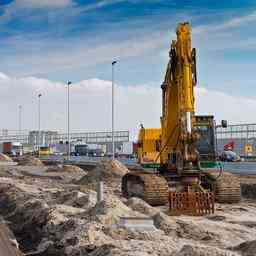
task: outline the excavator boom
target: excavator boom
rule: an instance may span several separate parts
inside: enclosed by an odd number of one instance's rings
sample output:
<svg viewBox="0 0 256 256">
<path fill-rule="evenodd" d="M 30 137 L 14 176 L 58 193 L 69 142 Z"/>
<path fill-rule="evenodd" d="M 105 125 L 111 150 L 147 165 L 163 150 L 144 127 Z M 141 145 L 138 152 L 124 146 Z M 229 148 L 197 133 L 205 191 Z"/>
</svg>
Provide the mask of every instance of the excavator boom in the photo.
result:
<svg viewBox="0 0 256 256">
<path fill-rule="evenodd" d="M 160 157 L 162 166 L 168 169 L 175 169 L 181 172 L 185 169 L 197 168 L 199 159 L 196 150 L 195 144 L 198 137 L 194 128 L 195 124 L 194 115 L 195 111 L 194 102 L 194 87 L 196 84 L 196 72 L 195 49 L 191 49 L 191 40 L 190 25 L 187 23 L 180 23 L 177 28 L 176 32 L 177 36 L 177 40 L 173 40 L 169 54 L 170 59 L 167 68 L 164 81 L 161 87 L 162 89 L 162 100 L 163 102 L 161 122 L 161 150 Z"/>
</svg>

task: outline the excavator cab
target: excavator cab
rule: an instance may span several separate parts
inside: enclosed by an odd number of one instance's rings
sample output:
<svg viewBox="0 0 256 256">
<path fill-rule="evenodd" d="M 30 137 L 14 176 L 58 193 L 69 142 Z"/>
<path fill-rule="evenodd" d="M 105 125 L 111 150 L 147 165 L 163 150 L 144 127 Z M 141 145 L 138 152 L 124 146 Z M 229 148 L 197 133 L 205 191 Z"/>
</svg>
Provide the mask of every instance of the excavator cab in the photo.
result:
<svg viewBox="0 0 256 256">
<path fill-rule="evenodd" d="M 196 144 L 197 151 L 199 152 L 199 158 L 200 164 L 202 168 L 212 168 L 216 167 L 217 158 L 216 151 L 216 141 L 215 128 L 215 124 L 214 117 L 211 115 L 198 115 L 194 117 L 196 118 L 195 128 L 198 134 L 199 134 L 199 138 Z"/>
</svg>

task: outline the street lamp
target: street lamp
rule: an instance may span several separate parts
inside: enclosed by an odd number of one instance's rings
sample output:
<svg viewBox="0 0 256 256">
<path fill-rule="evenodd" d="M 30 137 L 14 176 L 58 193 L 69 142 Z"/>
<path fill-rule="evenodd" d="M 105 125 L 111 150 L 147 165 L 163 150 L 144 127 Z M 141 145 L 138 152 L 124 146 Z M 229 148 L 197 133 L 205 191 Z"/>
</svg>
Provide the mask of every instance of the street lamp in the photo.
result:
<svg viewBox="0 0 256 256">
<path fill-rule="evenodd" d="M 40 106 L 41 104 L 40 99 L 42 95 L 40 92 L 38 95 L 38 156 L 40 159 L 40 146 L 41 132 L 40 128 L 41 116 L 41 106 Z"/>
<path fill-rule="evenodd" d="M 69 99 L 69 88 L 72 83 L 73 82 L 69 81 L 67 83 L 67 125 L 68 141 L 68 160 L 70 160 L 70 153 L 71 149 L 70 140 L 70 114 Z"/>
<path fill-rule="evenodd" d="M 115 157 L 115 149 L 114 134 L 114 67 L 117 62 L 118 61 L 113 61 L 112 64 L 112 158 L 114 161 Z"/>
<path fill-rule="evenodd" d="M 19 117 L 18 121 L 19 125 L 19 135 L 21 135 L 21 118 L 22 106 L 20 105 L 18 106 L 19 112 Z"/>
</svg>

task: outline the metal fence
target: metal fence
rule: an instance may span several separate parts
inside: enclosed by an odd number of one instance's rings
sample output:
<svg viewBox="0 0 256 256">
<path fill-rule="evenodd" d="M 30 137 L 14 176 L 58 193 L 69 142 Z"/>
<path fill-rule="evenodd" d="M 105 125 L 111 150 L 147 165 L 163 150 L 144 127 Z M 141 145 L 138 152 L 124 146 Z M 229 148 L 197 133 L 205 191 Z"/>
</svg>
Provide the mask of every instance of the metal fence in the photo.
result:
<svg viewBox="0 0 256 256">
<path fill-rule="evenodd" d="M 216 135 L 217 133 L 217 149 L 219 153 L 223 151 L 225 145 L 231 142 L 235 143 L 234 144 L 234 150 L 238 155 L 243 156 L 256 156 L 256 124 L 239 124 L 235 125 L 230 125 L 226 128 L 220 128 L 222 127 L 217 128 Z"/>
<path fill-rule="evenodd" d="M 70 133 L 70 138 L 71 142 L 81 141 L 87 144 L 97 144 L 110 143 L 112 140 L 112 132 L 77 132 L 75 133 Z M 0 142 L 19 142 L 32 145 L 37 145 L 39 140 L 38 131 L 31 131 L 26 133 L 20 134 L 10 134 L 8 133 L 0 136 Z M 40 136 L 40 144 L 46 144 L 44 145 L 54 144 L 61 143 L 59 142 L 65 143 L 68 139 L 67 133 L 60 134 L 56 132 L 48 131 L 41 131 Z M 114 136 L 115 142 L 129 142 L 129 131 L 115 131 Z"/>
</svg>

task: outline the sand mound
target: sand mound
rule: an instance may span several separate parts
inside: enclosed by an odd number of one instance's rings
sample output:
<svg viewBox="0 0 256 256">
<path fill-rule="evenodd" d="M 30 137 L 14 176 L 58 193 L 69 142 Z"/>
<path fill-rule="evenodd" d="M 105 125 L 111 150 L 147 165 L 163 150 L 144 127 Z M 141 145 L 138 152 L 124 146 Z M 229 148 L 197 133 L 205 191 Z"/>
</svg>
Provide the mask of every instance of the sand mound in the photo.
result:
<svg viewBox="0 0 256 256">
<path fill-rule="evenodd" d="M 18 164 L 22 166 L 44 166 L 44 165 L 41 160 L 32 156 L 25 156 L 27 157 L 23 157 L 19 159 L 18 160 Z"/>
<path fill-rule="evenodd" d="M 47 169 L 46 172 L 81 172 L 85 174 L 86 172 L 84 170 L 77 166 L 73 165 L 59 165 L 55 166 L 52 166 Z"/>
<path fill-rule="evenodd" d="M 248 198 L 255 199 L 256 197 L 256 184 L 241 184 L 241 189 L 242 195 L 244 198 Z"/>
<path fill-rule="evenodd" d="M 77 166 L 73 165 L 63 165 L 63 171 L 66 172 L 86 172 L 84 170 Z"/>
<path fill-rule="evenodd" d="M 79 181 L 78 180 L 77 184 L 84 185 L 97 182 L 98 178 L 108 183 L 112 181 L 113 180 L 120 179 L 129 171 L 123 164 L 116 160 L 109 160 L 107 161 L 103 161 L 97 164 L 98 165 Z"/>
<path fill-rule="evenodd" d="M 149 205 L 148 203 L 141 199 L 139 198 L 133 197 L 129 199 L 128 199 L 126 203 L 126 205 L 130 207 L 133 210 L 149 216 L 152 216 L 158 213 L 159 211 L 159 210 Z"/>
<path fill-rule="evenodd" d="M 92 208 L 89 210 L 88 215 L 92 218 L 97 218 L 95 219 L 106 226 L 110 226 L 114 224 L 118 224 L 120 217 L 144 217 L 146 216 L 138 212 L 134 211 L 127 206 L 117 197 L 113 195 L 111 196 L 105 197 L 103 201 L 99 203 L 95 203 L 97 204 Z"/>
<path fill-rule="evenodd" d="M 13 160 L 8 156 L 2 153 L 0 153 L 0 161 L 7 162 L 13 162 Z"/>
<path fill-rule="evenodd" d="M 178 256 L 211 256 L 239 256 L 235 253 L 233 253 L 229 251 L 211 247 L 207 246 L 208 247 L 204 246 L 188 245 L 184 245 L 180 252 L 175 255 Z"/>
<path fill-rule="evenodd" d="M 253 241 L 248 241 L 244 242 L 233 248 L 232 248 L 233 250 L 241 252 L 243 256 L 252 256 L 256 255 L 256 240 L 251 240 Z"/>
<path fill-rule="evenodd" d="M 127 173 L 129 172 L 128 168 L 120 162 L 117 160 L 109 160 L 111 161 L 107 161 L 103 162 L 104 167 L 106 171 L 112 174 L 114 174 L 118 176 L 123 176 Z"/>
<path fill-rule="evenodd" d="M 75 183 L 75 184 L 85 176 L 87 175 L 87 172 L 79 167 L 78 166 L 68 165 L 59 165 L 55 166 L 52 166 L 48 167 L 45 171 L 45 176 L 50 177 L 48 178 L 58 177 L 63 181 L 67 183 Z"/>
</svg>

